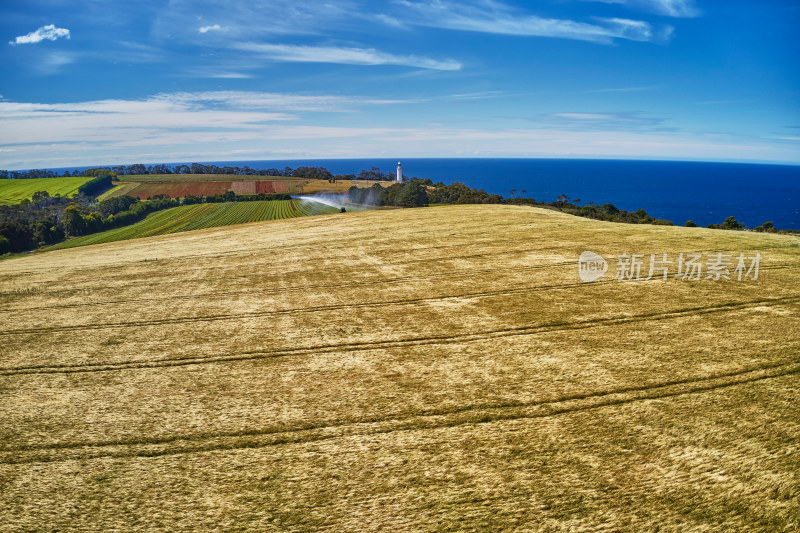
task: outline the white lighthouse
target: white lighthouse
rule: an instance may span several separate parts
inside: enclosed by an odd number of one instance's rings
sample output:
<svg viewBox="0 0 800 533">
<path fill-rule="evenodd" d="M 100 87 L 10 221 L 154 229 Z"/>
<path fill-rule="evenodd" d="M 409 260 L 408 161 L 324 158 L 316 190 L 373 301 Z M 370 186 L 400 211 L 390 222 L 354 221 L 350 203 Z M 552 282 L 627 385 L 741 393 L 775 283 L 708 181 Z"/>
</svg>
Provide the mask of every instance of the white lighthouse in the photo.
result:
<svg viewBox="0 0 800 533">
<path fill-rule="evenodd" d="M 403 178 L 402 163 L 398 162 L 397 166 L 396 179 L 397 182 L 403 182 Z"/>
</svg>

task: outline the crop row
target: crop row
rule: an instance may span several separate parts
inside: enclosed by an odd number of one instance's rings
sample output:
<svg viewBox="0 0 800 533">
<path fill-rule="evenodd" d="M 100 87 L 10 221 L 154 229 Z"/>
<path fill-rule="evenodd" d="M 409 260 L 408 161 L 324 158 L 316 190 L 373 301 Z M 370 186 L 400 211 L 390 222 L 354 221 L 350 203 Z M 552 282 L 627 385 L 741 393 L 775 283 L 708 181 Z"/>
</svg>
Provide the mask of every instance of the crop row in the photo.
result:
<svg viewBox="0 0 800 533">
<path fill-rule="evenodd" d="M 131 225 L 89 235 L 74 238 L 49 248 L 54 249 L 68 248 L 138 238 L 245 223 L 337 212 L 335 208 L 313 202 L 305 202 L 298 200 L 276 200 L 274 201 L 234 202 L 215 204 L 205 204 L 181 206 L 150 214 L 146 219 Z"/>
</svg>

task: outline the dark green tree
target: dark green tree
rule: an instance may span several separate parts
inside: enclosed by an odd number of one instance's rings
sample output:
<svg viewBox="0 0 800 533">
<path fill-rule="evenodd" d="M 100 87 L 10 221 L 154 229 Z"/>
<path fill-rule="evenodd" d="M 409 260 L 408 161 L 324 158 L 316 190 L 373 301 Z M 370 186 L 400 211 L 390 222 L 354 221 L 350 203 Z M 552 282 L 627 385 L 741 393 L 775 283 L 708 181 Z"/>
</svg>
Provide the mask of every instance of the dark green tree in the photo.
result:
<svg viewBox="0 0 800 533">
<path fill-rule="evenodd" d="M 46 191 L 36 191 L 38 192 L 33 193 L 31 201 L 34 203 L 38 203 L 39 202 L 50 198 L 50 194 Z"/>
<path fill-rule="evenodd" d="M 725 219 L 721 225 L 721 229 L 732 230 L 740 230 L 744 228 L 744 224 L 736 220 L 735 216 L 730 216 Z"/>
<path fill-rule="evenodd" d="M 75 236 L 84 234 L 86 229 L 85 221 L 77 205 L 70 205 L 65 210 L 63 216 L 63 223 L 64 231 L 67 236 Z"/>
</svg>

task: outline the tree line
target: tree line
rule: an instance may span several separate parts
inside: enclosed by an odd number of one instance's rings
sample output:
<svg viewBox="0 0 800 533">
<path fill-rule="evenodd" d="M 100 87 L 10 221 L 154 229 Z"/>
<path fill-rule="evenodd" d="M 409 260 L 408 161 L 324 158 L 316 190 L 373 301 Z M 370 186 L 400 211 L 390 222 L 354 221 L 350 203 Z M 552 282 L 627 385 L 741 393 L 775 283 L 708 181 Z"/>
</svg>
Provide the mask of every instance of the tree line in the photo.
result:
<svg viewBox="0 0 800 533">
<path fill-rule="evenodd" d="M 31 199 L 15 205 L 0 206 L 0 255 L 9 252 L 20 252 L 59 242 L 68 237 L 93 233 L 135 223 L 153 212 L 181 205 L 240 201 L 291 200 L 290 194 L 249 194 L 237 195 L 232 191 L 217 195 L 203 196 L 188 195 L 179 200 L 165 195 L 158 195 L 145 200 L 124 196 L 99 201 L 92 197 L 109 187 L 117 171 L 100 168 L 84 172 L 94 178 L 82 186 L 75 197 L 51 196 L 45 191 L 36 192 Z M 403 207 L 420 207 L 432 204 L 502 204 L 539 206 L 593 219 L 616 222 L 640 224 L 675 225 L 671 221 L 654 218 L 643 209 L 628 212 L 609 203 L 596 205 L 592 202 L 580 206 L 580 200 L 561 195 L 555 202 L 545 202 L 514 194 L 509 198 L 472 188 L 462 183 L 445 184 L 427 179 L 413 178 L 409 181 L 384 187 L 379 184 L 367 188 L 351 187 L 348 191 L 348 198 L 354 204 Z M 709 228 L 729 230 L 744 230 L 744 224 L 729 216 L 722 224 L 709 224 Z M 798 233 L 790 230 L 778 230 L 772 222 L 766 222 L 752 231 L 765 232 Z M 691 220 L 686 222 L 686 226 L 698 226 Z"/>
<path fill-rule="evenodd" d="M 201 196 L 188 195 L 181 200 L 160 194 L 143 201 L 127 195 L 98 201 L 82 192 L 71 198 L 57 195 L 51 196 L 45 191 L 35 192 L 31 200 L 25 200 L 19 204 L 0 206 L 0 254 L 21 252 L 56 243 L 70 237 L 89 234 L 135 223 L 143 219 L 152 212 L 188 204 L 244 201 L 290 200 L 292 195 L 283 193 L 265 194 L 267 193 L 237 195 L 232 191 L 217 195 Z"/>
<path fill-rule="evenodd" d="M 334 174 L 324 167 L 320 166 L 302 166 L 295 168 L 287 166 L 281 169 L 277 168 L 256 169 L 248 166 L 221 166 L 210 164 L 192 163 L 171 165 L 163 164 L 149 165 L 137 164 L 101 167 L 88 170 L 66 170 L 60 173 L 50 170 L 33 169 L 16 171 L 0 170 L 0 179 L 23 179 L 88 176 L 103 173 L 110 174 L 115 178 L 122 175 L 153 175 L 190 174 L 207 175 L 211 174 L 228 175 L 291 177 L 303 179 L 344 180 L 369 180 L 390 181 L 394 179 L 394 174 L 381 171 L 378 167 L 372 167 L 368 170 L 365 169 L 356 174 Z"/>
<path fill-rule="evenodd" d="M 581 206 L 581 199 L 571 199 L 565 195 L 561 195 L 553 202 L 538 201 L 533 198 L 517 196 L 516 191 L 512 191 L 512 198 L 505 198 L 500 195 L 488 193 L 482 189 L 475 189 L 459 182 L 447 184 L 426 179 L 412 178 L 409 182 L 399 183 L 386 187 L 376 184 L 369 188 L 350 187 L 348 197 L 351 203 L 380 206 L 419 207 L 434 204 L 490 204 L 529 205 L 554 209 L 578 216 L 599 220 L 622 223 L 664 225 L 674 226 L 673 221 L 652 217 L 643 209 L 628 211 L 618 208 L 611 203 L 596 205 L 593 201 Z M 729 230 L 744 230 L 746 226 L 731 215 L 720 224 L 709 224 L 707 228 Z M 761 232 L 798 233 L 791 230 L 778 230 L 772 222 L 766 222 L 760 226 L 754 227 L 752 231 Z M 686 227 L 698 227 L 692 220 L 686 222 Z"/>
</svg>

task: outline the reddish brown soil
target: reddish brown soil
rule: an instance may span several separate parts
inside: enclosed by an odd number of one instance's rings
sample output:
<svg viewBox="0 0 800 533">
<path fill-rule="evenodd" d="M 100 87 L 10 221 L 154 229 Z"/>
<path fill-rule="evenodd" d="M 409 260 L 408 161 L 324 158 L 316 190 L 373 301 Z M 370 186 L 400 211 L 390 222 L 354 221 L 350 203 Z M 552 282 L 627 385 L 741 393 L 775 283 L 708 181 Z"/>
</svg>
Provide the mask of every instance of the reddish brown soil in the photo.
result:
<svg viewBox="0 0 800 533">
<path fill-rule="evenodd" d="M 174 198 L 190 195 L 205 196 L 223 194 L 231 189 L 235 194 L 282 193 L 289 193 L 291 185 L 297 183 L 290 180 L 261 180 L 257 181 L 184 181 L 140 183 L 125 194 L 144 199 L 160 194 L 165 194 Z"/>
<path fill-rule="evenodd" d="M 256 194 L 256 181 L 235 181 L 231 183 L 231 188 L 235 194 L 239 195 L 244 194 Z"/>
<path fill-rule="evenodd" d="M 126 194 L 143 199 L 160 194 L 165 194 L 174 198 L 190 195 L 204 196 L 222 194 L 231 189 L 231 181 L 221 181 L 217 182 L 164 182 L 142 183 Z"/>
<path fill-rule="evenodd" d="M 262 181 L 256 182 L 256 193 L 285 193 L 289 192 L 289 181 L 283 180 L 277 180 L 275 181 Z"/>
</svg>

